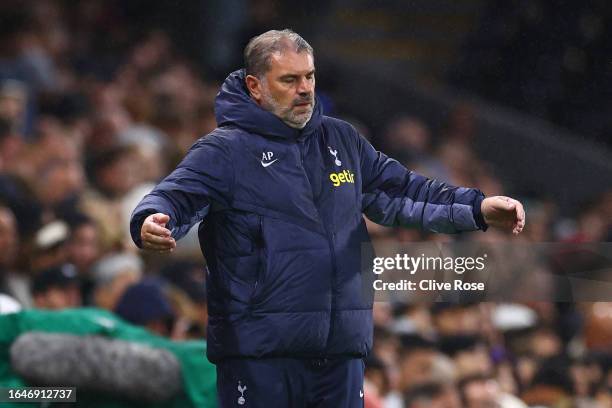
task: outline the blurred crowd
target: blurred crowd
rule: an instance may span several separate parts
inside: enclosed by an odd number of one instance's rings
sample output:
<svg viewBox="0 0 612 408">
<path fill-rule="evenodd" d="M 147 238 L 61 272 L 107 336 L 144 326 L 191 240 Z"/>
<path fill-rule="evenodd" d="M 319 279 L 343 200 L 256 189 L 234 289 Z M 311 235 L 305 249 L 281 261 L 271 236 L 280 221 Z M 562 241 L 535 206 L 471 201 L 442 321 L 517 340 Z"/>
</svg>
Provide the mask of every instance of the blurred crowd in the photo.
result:
<svg viewBox="0 0 612 408">
<path fill-rule="evenodd" d="M 609 68 L 609 55 L 612 44 L 612 9 L 606 1 L 590 0 L 578 2 L 553 2 L 542 0 L 512 1 L 488 0 L 481 14 L 479 26 L 470 36 L 462 53 L 462 60 L 450 75 L 455 86 L 468 89 L 490 99 L 496 100 L 572 129 L 578 133 L 611 145 L 612 107 L 608 92 L 612 85 L 612 72 Z"/>
<path fill-rule="evenodd" d="M 383 227 L 367 222 L 379 255 L 389 248 L 410 248 L 410 244 L 429 242 L 446 244 L 469 241 L 499 248 L 501 257 L 494 272 L 497 281 L 506 284 L 501 275 L 513 282 L 487 298 L 490 302 L 453 304 L 449 303 L 405 299 L 374 303 L 374 352 L 366 361 L 366 407 L 516 407 L 535 406 L 558 407 L 611 407 L 612 401 L 612 302 L 568 302 L 553 276 L 586 267 L 585 261 L 572 258 L 572 262 L 543 262 L 526 249 L 546 243 L 563 243 L 572 246 L 609 242 L 612 237 L 612 192 L 606 192 L 592 202 L 586 203 L 575 217 L 562 217 L 554 202 L 541 197 L 519 197 L 526 205 L 528 222 L 524 233 L 517 237 L 510 237 L 493 230 L 469 235 L 452 236 L 427 233 L 422 231 Z M 496 175 L 485 159 L 476 156 L 471 142 L 478 129 L 469 105 L 459 105 L 450 115 L 445 129 L 436 136 L 423 121 L 408 115 L 393 120 L 382 138 L 382 150 L 401 161 L 409 168 L 456 185 L 476 186 L 488 195 L 513 195 Z M 504 296 L 525 299 L 522 303 L 502 303 Z M 609 262 L 606 276 L 593 283 L 600 287 L 609 281 Z M 565 302 L 544 302 L 544 292 L 553 293 L 551 298 Z M 606 300 L 609 294 L 598 299 Z"/>
<path fill-rule="evenodd" d="M 31 307 L 50 309 L 96 307 L 110 310 L 127 321 L 176 340 L 205 338 L 207 315 L 204 265 L 193 233 L 187 236 L 172 257 L 139 252 L 129 237 L 128 224 L 132 208 L 177 163 L 194 141 L 215 128 L 213 102 L 220 83 L 207 79 L 207 74 L 178 52 L 165 31 L 130 32 L 128 22 L 114 20 L 113 9 L 101 1 L 83 1 L 70 6 L 60 1 L 35 1 L 22 8 L 1 7 L 0 46 L 0 314 Z M 444 303 L 376 302 L 374 351 L 366 362 L 366 407 L 517 407 L 526 406 L 583 407 L 612 406 L 612 303 L 474 303 L 458 305 Z M 477 156 L 472 141 L 478 130 L 471 106 L 459 104 L 449 115 L 446 126 L 438 133 L 409 112 L 390 121 L 384 134 L 372 135 L 367 124 L 349 118 L 362 134 L 378 142 L 376 146 L 417 172 L 458 185 L 478 187 L 487 195 L 511 194 L 486 160 Z M 553 200 L 536 197 L 523 198 L 527 210 L 527 227 L 518 242 L 606 242 L 612 237 L 612 191 L 608 191 L 572 217 L 561 217 Z M 442 236 L 414 230 L 387 228 L 367 223 L 375 243 L 474 240 L 506 243 L 510 238 L 495 231 L 458 236 Z M 340 105 L 332 115 L 342 117 Z"/>
<path fill-rule="evenodd" d="M 59 308 L 93 306 L 115 311 L 128 321 L 146 326 L 157 333 L 175 338 L 203 338 L 206 318 L 204 276 L 201 261 L 142 258 L 129 237 L 129 216 L 137 202 L 175 165 L 198 137 L 211 131 L 215 126 L 212 104 L 218 85 L 204 81 L 189 62 L 175 52 L 167 34 L 153 31 L 125 39 L 120 37 L 129 33 L 126 23 L 113 27 L 113 9 L 98 1 L 80 2 L 73 9 L 58 1 L 30 2 L 26 9 L 3 3 L 0 45 L 0 238 L 3 244 L 0 259 L 0 292 L 11 296 L 23 307 Z M 116 54 L 108 53 L 106 41 L 117 44 Z"/>
</svg>

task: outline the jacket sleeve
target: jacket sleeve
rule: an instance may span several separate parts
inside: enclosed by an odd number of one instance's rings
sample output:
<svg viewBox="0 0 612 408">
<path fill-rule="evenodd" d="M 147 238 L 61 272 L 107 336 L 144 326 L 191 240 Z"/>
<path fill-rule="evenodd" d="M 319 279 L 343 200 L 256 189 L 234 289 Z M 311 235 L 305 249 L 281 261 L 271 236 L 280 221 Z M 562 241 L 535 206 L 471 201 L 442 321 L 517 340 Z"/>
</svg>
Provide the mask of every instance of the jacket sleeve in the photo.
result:
<svg viewBox="0 0 612 408">
<path fill-rule="evenodd" d="M 455 233 L 463 231 L 486 230 L 487 226 L 481 214 L 481 204 L 485 195 L 477 189 L 451 186 L 433 179 L 429 179 L 407 169 L 397 161 L 374 149 L 369 142 L 359 136 L 359 147 L 363 192 L 362 210 L 369 219 L 381 225 L 390 226 L 418 227 L 432 232 Z"/>
<path fill-rule="evenodd" d="M 133 211 L 130 224 L 130 232 L 133 240 L 138 247 L 142 246 L 140 232 L 143 221 L 148 215 L 159 212 L 169 215 L 170 219 L 166 227 L 171 230 L 173 238 L 178 240 L 186 234 L 192 226 L 203 219 L 209 212 L 213 201 L 222 205 L 227 205 L 230 200 L 231 188 L 234 182 L 234 176 L 229 149 L 215 136 L 206 136 L 199 140 L 191 149 L 174 171 L 163 180 L 148 194 L 141 201 Z"/>
</svg>

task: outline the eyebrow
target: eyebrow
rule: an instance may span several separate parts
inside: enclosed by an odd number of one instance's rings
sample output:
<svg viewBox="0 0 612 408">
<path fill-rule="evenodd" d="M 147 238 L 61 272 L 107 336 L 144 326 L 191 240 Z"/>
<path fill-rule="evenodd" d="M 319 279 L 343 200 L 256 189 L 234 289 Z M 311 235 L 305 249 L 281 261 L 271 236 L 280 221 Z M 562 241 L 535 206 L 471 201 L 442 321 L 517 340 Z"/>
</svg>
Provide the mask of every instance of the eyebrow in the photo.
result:
<svg viewBox="0 0 612 408">
<path fill-rule="evenodd" d="M 293 78 L 296 78 L 300 76 L 299 74 L 284 74 L 286 75 L 282 75 L 279 79 L 281 80 Z M 315 74 L 315 70 L 314 69 L 305 74 L 305 76 L 313 75 Z"/>
</svg>

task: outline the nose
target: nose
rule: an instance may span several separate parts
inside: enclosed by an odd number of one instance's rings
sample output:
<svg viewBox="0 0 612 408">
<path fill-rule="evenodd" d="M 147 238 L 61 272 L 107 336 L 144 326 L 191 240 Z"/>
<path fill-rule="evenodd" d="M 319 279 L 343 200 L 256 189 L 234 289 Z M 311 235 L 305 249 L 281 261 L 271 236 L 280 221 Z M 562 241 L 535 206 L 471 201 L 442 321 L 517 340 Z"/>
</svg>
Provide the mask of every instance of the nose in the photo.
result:
<svg viewBox="0 0 612 408">
<path fill-rule="evenodd" d="M 298 86 L 297 91 L 299 95 L 303 97 L 308 95 L 312 93 L 313 91 L 313 86 L 312 82 L 305 77 L 302 77 Z"/>
</svg>

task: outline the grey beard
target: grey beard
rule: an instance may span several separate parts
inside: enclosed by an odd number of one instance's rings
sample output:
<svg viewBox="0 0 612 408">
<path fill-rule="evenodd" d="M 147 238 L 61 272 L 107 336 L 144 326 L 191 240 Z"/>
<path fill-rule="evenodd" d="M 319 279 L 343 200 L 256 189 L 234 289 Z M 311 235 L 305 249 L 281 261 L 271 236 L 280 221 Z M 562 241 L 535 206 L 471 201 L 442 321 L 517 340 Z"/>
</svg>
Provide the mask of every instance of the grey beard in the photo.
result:
<svg viewBox="0 0 612 408">
<path fill-rule="evenodd" d="M 300 129 L 300 130 L 304 128 L 308 122 L 303 123 L 302 125 L 296 124 L 294 124 L 290 122 L 284 121 L 287 125 L 291 127 L 296 129 Z"/>
<path fill-rule="evenodd" d="M 287 117 L 291 115 L 291 110 L 287 110 L 287 114 L 283 114 L 283 110 L 274 99 L 271 95 L 264 91 L 262 94 L 263 100 L 262 107 L 275 115 L 291 128 L 298 129 L 303 129 L 311 118 L 314 110 L 314 107 L 308 114 L 304 121 L 297 122 L 291 120 Z"/>
<path fill-rule="evenodd" d="M 298 129 L 303 129 L 312 117 L 312 111 L 311 111 L 308 116 L 306 120 L 302 123 L 297 123 L 289 121 L 283 118 L 280 119 L 283 120 L 284 123 L 293 128 Z"/>
</svg>

